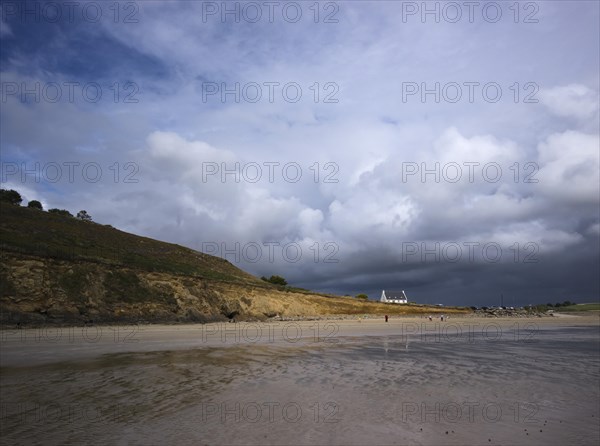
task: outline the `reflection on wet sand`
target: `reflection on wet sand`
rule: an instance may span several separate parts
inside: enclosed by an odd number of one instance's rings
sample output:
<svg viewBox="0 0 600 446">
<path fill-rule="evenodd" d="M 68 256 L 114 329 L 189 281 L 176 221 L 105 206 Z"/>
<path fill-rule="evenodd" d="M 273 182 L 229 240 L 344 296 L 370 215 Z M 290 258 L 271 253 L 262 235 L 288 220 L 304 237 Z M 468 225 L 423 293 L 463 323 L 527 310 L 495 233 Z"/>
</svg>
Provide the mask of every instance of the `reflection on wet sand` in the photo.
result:
<svg viewBox="0 0 600 446">
<path fill-rule="evenodd" d="M 30 365 L 9 365 L 1 369 L 2 413 L 2 444 L 64 444 L 68 443 L 127 444 L 419 444 L 594 444 L 598 437 L 599 364 L 597 327 L 558 327 L 541 331 L 533 342 L 522 342 L 508 336 L 502 341 L 488 342 L 483 339 L 458 343 L 429 336 L 410 337 L 394 334 L 370 336 L 342 336 L 337 343 L 212 346 L 177 350 L 110 353 L 91 358 Z"/>
</svg>

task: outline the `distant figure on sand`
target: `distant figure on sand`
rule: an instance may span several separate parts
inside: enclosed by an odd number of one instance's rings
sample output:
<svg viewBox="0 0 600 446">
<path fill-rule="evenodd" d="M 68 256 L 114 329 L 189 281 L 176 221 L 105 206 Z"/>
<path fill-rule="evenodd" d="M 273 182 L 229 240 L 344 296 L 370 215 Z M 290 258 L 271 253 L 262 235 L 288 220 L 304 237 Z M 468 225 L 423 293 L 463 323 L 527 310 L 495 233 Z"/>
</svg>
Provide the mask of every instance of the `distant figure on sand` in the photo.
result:
<svg viewBox="0 0 600 446">
<path fill-rule="evenodd" d="M 385 322 L 388 322 L 388 315 L 385 315 Z"/>
<path fill-rule="evenodd" d="M 440 318 L 443 323 L 444 320 L 444 316 L 442 315 L 441 314 Z"/>
<path fill-rule="evenodd" d="M 428 317 L 430 322 L 431 320 L 432 322 L 432 316 L 430 315 Z"/>
</svg>

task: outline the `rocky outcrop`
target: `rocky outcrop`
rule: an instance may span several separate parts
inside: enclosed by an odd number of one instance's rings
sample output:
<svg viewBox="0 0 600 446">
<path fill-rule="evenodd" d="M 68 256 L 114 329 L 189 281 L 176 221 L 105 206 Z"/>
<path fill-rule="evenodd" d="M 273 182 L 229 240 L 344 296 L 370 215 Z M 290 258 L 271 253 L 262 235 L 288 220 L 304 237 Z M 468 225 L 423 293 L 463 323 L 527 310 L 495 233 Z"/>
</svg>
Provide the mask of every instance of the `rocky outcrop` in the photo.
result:
<svg viewBox="0 0 600 446">
<path fill-rule="evenodd" d="M 481 317 L 534 317 L 552 316 L 552 312 L 541 312 L 537 311 L 527 308 L 487 308 L 485 309 L 478 309 L 474 311 L 474 315 Z"/>
<path fill-rule="evenodd" d="M 281 292 L 192 277 L 158 272 L 150 272 L 99 263 L 80 261 L 71 262 L 4 253 L 0 270 L 0 318 L 3 323 L 19 322 L 26 323 L 44 322 L 135 321 L 161 322 L 194 321 L 201 322 L 249 318 L 262 319 L 279 312 L 284 312 L 293 305 L 276 305 L 269 303 L 269 295 L 287 294 Z"/>
</svg>

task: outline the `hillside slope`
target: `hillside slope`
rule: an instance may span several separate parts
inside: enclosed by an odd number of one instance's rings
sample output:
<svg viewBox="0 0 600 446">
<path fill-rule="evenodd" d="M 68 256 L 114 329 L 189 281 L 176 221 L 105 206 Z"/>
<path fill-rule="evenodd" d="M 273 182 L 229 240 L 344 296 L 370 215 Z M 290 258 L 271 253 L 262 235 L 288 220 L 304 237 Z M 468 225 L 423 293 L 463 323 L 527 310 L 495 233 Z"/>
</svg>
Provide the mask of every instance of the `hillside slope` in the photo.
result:
<svg viewBox="0 0 600 446">
<path fill-rule="evenodd" d="M 226 260 L 201 253 L 184 247 L 126 233 L 111 227 L 27 208 L 2 203 L 0 210 L 0 248 L 2 252 L 0 268 L 0 322 L 9 324 L 16 322 L 32 323 L 125 322 L 202 322 L 226 320 L 231 318 L 260 320 L 272 317 L 305 317 L 332 314 L 395 314 L 439 311 L 452 312 L 457 310 L 383 304 L 302 291 L 269 284 L 237 268 Z"/>
</svg>

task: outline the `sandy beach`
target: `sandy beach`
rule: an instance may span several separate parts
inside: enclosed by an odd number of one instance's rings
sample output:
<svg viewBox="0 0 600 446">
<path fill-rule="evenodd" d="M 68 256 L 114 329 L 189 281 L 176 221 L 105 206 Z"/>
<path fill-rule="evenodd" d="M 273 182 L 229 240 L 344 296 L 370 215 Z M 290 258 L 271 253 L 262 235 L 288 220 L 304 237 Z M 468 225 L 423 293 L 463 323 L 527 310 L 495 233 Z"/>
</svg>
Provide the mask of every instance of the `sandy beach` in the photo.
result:
<svg viewBox="0 0 600 446">
<path fill-rule="evenodd" d="M 596 444 L 599 434 L 599 314 L 531 318 L 490 318 L 456 317 L 443 321 L 417 317 L 379 319 L 221 324 L 72 327 L 2 330 L 1 337 L 2 444 L 165 444 L 411 444 L 525 444 Z"/>
</svg>

